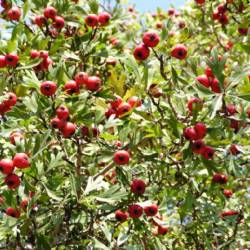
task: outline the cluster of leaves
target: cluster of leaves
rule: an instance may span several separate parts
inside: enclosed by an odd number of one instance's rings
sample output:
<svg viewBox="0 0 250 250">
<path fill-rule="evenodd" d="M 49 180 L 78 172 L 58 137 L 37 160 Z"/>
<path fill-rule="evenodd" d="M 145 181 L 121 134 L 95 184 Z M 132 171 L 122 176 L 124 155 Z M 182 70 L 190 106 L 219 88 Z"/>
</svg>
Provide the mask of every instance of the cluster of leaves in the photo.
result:
<svg viewBox="0 0 250 250">
<path fill-rule="evenodd" d="M 177 15 L 171 15 L 159 8 L 156 14 L 148 13 L 141 14 L 132 8 L 127 9 L 117 0 L 114 6 L 109 1 L 99 2 L 95 0 L 80 1 L 60 0 L 52 1 L 26 0 L 9 2 L 20 7 L 22 14 L 20 21 L 5 21 L 4 31 L 9 30 L 10 38 L 1 38 L 0 55 L 13 53 L 19 56 L 19 63 L 14 67 L 0 67 L 0 96 L 13 91 L 17 97 L 17 103 L 10 111 L 1 116 L 0 127 L 0 158 L 12 158 L 17 152 L 29 154 L 30 167 L 15 172 L 21 178 L 21 185 L 15 190 L 10 190 L 4 183 L 5 176 L 1 175 L 0 247 L 7 249 L 198 249 L 249 249 L 250 210 L 249 201 L 249 159 L 250 120 L 247 113 L 250 99 L 250 48 L 249 35 L 239 35 L 238 27 L 249 27 L 250 9 L 248 0 L 235 0 L 228 5 L 229 24 L 223 26 L 212 18 L 212 14 L 219 4 L 226 1 L 207 1 L 201 5 L 193 1 Z M 215 149 L 215 156 L 210 161 L 193 153 L 190 143 L 183 137 L 183 129 L 198 122 L 203 122 L 207 127 L 206 143 Z M 64 90 L 64 85 L 80 71 L 101 77 L 102 83 L 101 90 L 94 92 L 82 88 L 78 94 L 68 95 Z M 115 219 L 115 211 L 119 209 L 126 210 L 134 202 L 144 206 L 148 204 L 158 204 L 159 214 L 153 221 L 144 216 L 121 223 Z M 70 109 L 70 120 L 79 128 L 71 138 L 65 138 L 50 126 L 50 120 L 56 116 L 56 108 L 62 104 Z M 142 33 L 154 29 L 160 35 L 160 42 L 147 60 L 140 62 L 134 59 L 133 50 L 141 41 Z M 65 20 L 65 27 L 51 33 L 51 26 L 39 27 L 31 21 L 37 15 L 42 15 L 45 6 L 53 6 Z M 109 109 L 110 101 L 115 100 L 119 96 L 125 101 L 135 95 L 143 101 L 142 107 L 132 109 L 127 115 L 105 117 L 105 112 Z M 196 82 L 195 78 L 203 73 L 208 65 L 219 82 L 221 93 L 216 93 Z M 108 26 L 87 27 L 83 19 L 89 14 L 97 14 L 106 10 L 112 17 Z M 36 67 L 42 62 L 40 58 L 32 59 L 29 54 L 31 50 L 47 51 L 53 62 L 46 71 L 37 71 Z M 118 151 L 117 140 L 121 142 L 121 148 L 130 152 L 130 164 L 119 166 L 113 163 L 113 154 Z M 184 60 L 179 60 L 171 57 L 171 47 L 181 43 L 187 47 L 189 56 Z M 45 81 L 54 81 L 58 87 L 56 94 L 51 97 L 44 96 L 40 91 L 40 84 Z M 11 207 L 19 209 L 21 201 L 29 196 L 28 206 L 18 219 L 5 214 L 6 208 Z M 131 193 L 130 185 L 133 179 L 143 179 L 146 184 L 146 191 L 141 197 Z M 203 108 L 193 113 L 187 107 L 188 100 L 195 97 L 203 100 Z M 214 184 L 212 180 L 213 174 L 219 172 L 228 175 L 228 181 L 225 185 Z M 240 222 L 233 216 L 225 221 L 219 215 L 226 210 L 236 210 L 242 217 Z M 151 234 L 158 222 L 169 228 L 167 235 Z M 93 132 L 83 137 L 81 133 L 82 126 L 99 129 L 96 137 Z M 234 104 L 237 110 L 232 116 L 225 111 L 228 104 Z M 14 144 L 9 140 L 14 131 L 22 135 Z M 229 149 L 232 144 L 238 144 L 239 154 L 232 154 Z M 222 194 L 224 189 L 233 189 L 233 196 L 229 198 Z M 230 120 L 237 120 L 238 128 L 230 126 Z M 3 9 L 2 18 L 7 19 Z M 234 46 L 227 47 L 229 41 Z"/>
</svg>

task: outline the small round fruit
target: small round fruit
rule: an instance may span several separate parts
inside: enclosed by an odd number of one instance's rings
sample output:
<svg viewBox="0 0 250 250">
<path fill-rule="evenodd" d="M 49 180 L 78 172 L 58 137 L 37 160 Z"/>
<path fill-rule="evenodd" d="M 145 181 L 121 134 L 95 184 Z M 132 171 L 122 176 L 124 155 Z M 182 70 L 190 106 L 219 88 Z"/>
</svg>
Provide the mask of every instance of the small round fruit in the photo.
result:
<svg viewBox="0 0 250 250">
<path fill-rule="evenodd" d="M 98 16 L 98 22 L 103 26 L 107 25 L 109 22 L 111 18 L 111 15 L 109 13 L 105 12 L 101 12 Z"/>
<path fill-rule="evenodd" d="M 228 189 L 224 189 L 223 192 L 224 196 L 228 198 L 231 198 L 233 194 L 233 191 Z"/>
<path fill-rule="evenodd" d="M 228 180 L 228 177 L 225 175 L 220 173 L 216 173 L 213 175 L 212 182 L 215 183 L 222 184 L 226 184 Z"/>
<path fill-rule="evenodd" d="M 133 218 L 139 218 L 143 213 L 143 209 L 140 205 L 134 204 L 135 205 L 130 205 L 128 208 L 128 212 L 130 217 Z"/>
<path fill-rule="evenodd" d="M 33 59 L 41 57 L 40 56 L 40 52 L 36 50 L 31 50 L 30 53 L 30 57 Z"/>
<path fill-rule="evenodd" d="M 197 139 L 203 139 L 206 135 L 207 129 L 205 124 L 200 122 L 199 122 L 195 124 L 194 128 L 196 132 L 197 136 Z"/>
<path fill-rule="evenodd" d="M 130 111 L 131 110 L 131 106 L 127 103 L 124 103 L 120 104 L 117 110 L 117 116 L 119 117 L 124 115 Z"/>
<path fill-rule="evenodd" d="M 6 176 L 4 180 L 4 182 L 8 187 L 10 189 L 16 189 L 18 186 L 19 188 L 19 186 L 21 182 L 19 177 L 15 174 L 11 174 L 7 176 Z"/>
<path fill-rule="evenodd" d="M 186 47 L 182 44 L 178 44 L 174 46 L 171 51 L 171 56 L 180 60 L 182 60 L 186 58 L 187 56 L 187 51 L 188 53 L 187 47 Z"/>
<path fill-rule="evenodd" d="M 53 118 L 50 122 L 50 123 L 52 127 L 52 128 L 57 129 L 62 129 L 65 124 L 65 122 L 57 117 L 55 118 Z"/>
<path fill-rule="evenodd" d="M 208 146 L 205 146 L 203 149 L 202 155 L 205 159 L 209 160 L 213 159 L 213 158 L 215 151 L 212 147 Z"/>
<path fill-rule="evenodd" d="M 121 222 L 125 222 L 128 218 L 128 214 L 127 213 L 120 210 L 117 210 L 115 213 L 115 217 L 117 221 Z"/>
<path fill-rule="evenodd" d="M 140 44 L 142 45 L 138 45 L 134 50 L 133 54 L 136 60 L 140 61 L 144 61 L 145 60 L 149 57 L 150 53 L 150 51 L 148 47 L 144 44 Z"/>
<path fill-rule="evenodd" d="M 54 19 L 54 20 L 53 24 L 52 24 L 54 28 L 59 29 L 59 30 L 63 28 L 65 24 L 64 18 L 59 16 L 56 16 Z"/>
<path fill-rule="evenodd" d="M 80 88 L 79 90 L 79 85 L 73 80 L 68 81 L 66 84 L 65 82 L 64 88 L 65 92 L 70 95 L 77 94 L 79 94 Z"/>
<path fill-rule="evenodd" d="M 14 218 L 19 218 L 20 216 L 20 211 L 11 207 L 8 207 L 5 212 L 6 214 L 6 215 L 10 216 Z"/>
<path fill-rule="evenodd" d="M 10 20 L 13 21 L 18 21 L 20 19 L 21 15 L 21 10 L 16 6 L 13 7 L 7 11 L 7 15 Z"/>
<path fill-rule="evenodd" d="M 0 55 L 0 68 L 3 68 L 7 66 L 6 57 L 2 55 Z"/>
<path fill-rule="evenodd" d="M 139 195 L 143 195 L 145 191 L 146 187 L 146 185 L 144 181 L 140 179 L 134 179 L 131 184 L 130 186 L 132 194 L 133 193 Z"/>
<path fill-rule="evenodd" d="M 61 130 L 62 133 L 64 138 L 69 138 L 73 136 L 77 128 L 78 127 L 74 124 L 70 122 L 67 122 L 63 127 Z"/>
<path fill-rule="evenodd" d="M 88 82 L 87 80 L 86 86 L 87 90 L 92 91 L 98 91 L 100 89 L 102 82 L 100 78 L 96 76 L 92 76 L 88 77 Z"/>
<path fill-rule="evenodd" d="M 6 62 L 7 66 L 15 67 L 18 63 L 19 62 L 19 58 L 18 55 L 11 53 L 10 54 L 6 54 L 5 57 Z"/>
<path fill-rule="evenodd" d="M 97 26 L 98 24 L 98 19 L 99 19 L 97 15 L 93 14 L 89 14 L 85 19 L 85 24 L 88 26 L 92 27 L 92 28 Z"/>
<path fill-rule="evenodd" d="M 117 151 L 114 155 L 114 162 L 118 165 L 125 165 L 129 163 L 130 159 L 130 155 L 127 151 L 123 150 L 119 150 L 121 151 Z"/>
<path fill-rule="evenodd" d="M 62 105 L 60 106 L 56 109 L 56 113 L 58 118 L 61 119 L 67 120 L 69 116 L 70 113 L 69 112 L 68 108 Z"/>
<path fill-rule="evenodd" d="M 196 79 L 197 81 L 205 87 L 208 88 L 210 87 L 210 82 L 209 78 L 205 75 L 201 75 L 200 77 L 199 75 Z"/>
<path fill-rule="evenodd" d="M 160 39 L 159 35 L 155 32 L 146 32 L 145 34 L 144 32 L 143 39 L 143 43 L 148 47 L 156 47 L 158 44 L 160 40 Z"/>
<path fill-rule="evenodd" d="M 2 159 L 0 162 L 0 170 L 2 174 L 4 174 L 8 175 L 12 173 L 14 169 L 13 161 L 9 159 Z"/>
<path fill-rule="evenodd" d="M 55 18 L 57 14 L 57 10 L 53 7 L 49 6 L 50 7 L 46 7 L 44 10 L 44 17 L 48 19 L 50 18 L 53 19 Z"/>
<path fill-rule="evenodd" d="M 28 168 L 30 164 L 28 155 L 24 153 L 18 153 L 14 156 L 13 161 L 13 165 L 16 167 L 21 169 Z"/>
<path fill-rule="evenodd" d="M 56 83 L 55 83 L 51 81 L 46 81 L 42 83 L 41 82 L 40 89 L 41 93 L 44 95 L 49 97 L 50 96 L 54 95 L 57 89 L 57 87 Z"/>
<path fill-rule="evenodd" d="M 74 78 L 75 82 L 79 85 L 86 85 L 88 82 L 88 77 L 89 77 L 87 73 L 84 72 L 80 72 L 76 74 Z"/>
<path fill-rule="evenodd" d="M 158 212 L 158 206 L 154 204 L 152 204 L 152 205 L 144 207 L 144 211 L 147 217 L 148 215 L 148 217 L 155 216 Z"/>
<path fill-rule="evenodd" d="M 183 132 L 184 137 L 188 140 L 193 141 L 191 140 L 196 140 L 198 139 L 196 130 L 194 128 L 190 127 L 186 128 L 185 128 Z"/>
<path fill-rule="evenodd" d="M 141 98 L 140 100 L 137 96 L 133 96 L 128 99 L 128 103 L 132 108 L 135 107 L 140 107 L 142 104 Z"/>
<path fill-rule="evenodd" d="M 44 26 L 45 25 L 47 21 L 45 17 L 41 15 L 38 15 L 34 17 L 33 22 L 35 24 L 40 27 Z"/>
</svg>

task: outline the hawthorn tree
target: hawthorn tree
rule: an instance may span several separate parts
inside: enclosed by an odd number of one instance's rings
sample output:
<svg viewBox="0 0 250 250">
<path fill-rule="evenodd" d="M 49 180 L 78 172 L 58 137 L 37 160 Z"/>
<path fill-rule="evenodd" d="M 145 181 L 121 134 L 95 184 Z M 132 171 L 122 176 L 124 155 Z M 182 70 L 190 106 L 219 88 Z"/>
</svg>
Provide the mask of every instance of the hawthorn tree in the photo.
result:
<svg viewBox="0 0 250 250">
<path fill-rule="evenodd" d="M 0 249 L 7 249 L 223 249 L 249 249 L 250 215 L 249 167 L 250 133 L 250 43 L 249 36 L 250 6 L 248 0 L 192 1 L 179 12 L 172 8 L 167 11 L 160 9 L 155 13 L 139 13 L 132 7 L 128 8 L 119 0 L 113 5 L 108 1 L 84 0 L 33 0 L 17 1 L 1 0 L 5 36 L 1 36 L 0 51 L 0 169 L 1 173 L 0 204 Z"/>
</svg>

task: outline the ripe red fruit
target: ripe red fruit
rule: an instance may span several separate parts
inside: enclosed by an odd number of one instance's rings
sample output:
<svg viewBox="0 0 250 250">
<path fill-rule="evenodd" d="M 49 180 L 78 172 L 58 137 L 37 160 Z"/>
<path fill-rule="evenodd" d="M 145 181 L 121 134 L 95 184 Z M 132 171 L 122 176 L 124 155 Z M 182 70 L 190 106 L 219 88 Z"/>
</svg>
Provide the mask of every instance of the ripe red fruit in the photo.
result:
<svg viewBox="0 0 250 250">
<path fill-rule="evenodd" d="M 43 51 L 40 51 L 40 58 L 47 59 L 49 56 L 49 52 L 45 50 L 41 50 Z"/>
<path fill-rule="evenodd" d="M 7 176 L 6 176 L 4 180 L 4 182 L 8 187 L 10 189 L 15 189 L 19 186 L 21 182 L 19 177 L 15 174 L 11 174 Z"/>
<path fill-rule="evenodd" d="M 15 167 L 22 169 L 29 167 L 30 163 L 29 162 L 29 156 L 28 158 L 27 154 L 23 153 L 18 153 L 14 156 L 13 161 L 13 163 Z"/>
<path fill-rule="evenodd" d="M 236 155 L 240 153 L 239 149 L 238 149 L 237 145 L 233 144 L 232 144 L 229 149 L 229 150 L 232 155 Z"/>
<path fill-rule="evenodd" d="M 56 109 L 56 113 L 58 118 L 61 119 L 67 120 L 69 116 L 69 112 L 68 108 L 62 105 L 60 106 Z"/>
<path fill-rule="evenodd" d="M 132 194 L 133 193 L 139 195 L 143 195 L 145 191 L 146 185 L 144 181 L 140 179 L 134 179 L 131 184 L 130 186 Z"/>
<path fill-rule="evenodd" d="M 60 119 L 56 117 L 57 118 L 53 118 L 50 122 L 51 126 L 55 129 L 60 129 L 64 126 L 65 122 Z"/>
<path fill-rule="evenodd" d="M 7 175 L 12 173 L 14 169 L 13 161 L 8 159 L 2 159 L 0 162 L 0 170 L 2 173 Z"/>
<path fill-rule="evenodd" d="M 120 210 L 117 210 L 115 213 L 115 217 L 117 221 L 121 222 L 125 222 L 128 218 L 128 214 L 127 213 Z"/>
<path fill-rule="evenodd" d="M 191 144 L 192 150 L 194 153 L 199 154 L 203 154 L 204 149 L 205 145 L 203 141 L 201 140 L 197 140 L 195 141 Z"/>
<path fill-rule="evenodd" d="M 230 122 L 230 128 L 234 129 L 235 134 L 239 129 L 240 127 L 240 121 L 233 119 L 231 119 Z"/>
<path fill-rule="evenodd" d="M 221 92 L 218 80 L 215 78 L 213 78 L 210 82 L 212 91 L 216 93 L 221 93 Z"/>
<path fill-rule="evenodd" d="M 163 27 L 163 26 L 162 22 L 157 22 L 156 25 L 157 30 L 158 29 L 162 29 Z"/>
<path fill-rule="evenodd" d="M 114 162 L 118 165 L 124 165 L 128 164 L 130 159 L 130 155 L 127 151 L 123 150 L 119 150 L 121 151 L 116 151 L 118 152 L 114 153 Z"/>
<path fill-rule="evenodd" d="M 85 23 L 87 26 L 94 27 L 98 25 L 98 16 L 94 14 L 89 14 L 85 19 Z"/>
<path fill-rule="evenodd" d="M 66 122 L 68 123 L 65 123 L 61 130 L 62 133 L 64 138 L 70 138 L 75 132 L 77 128 L 78 127 L 74 124 L 70 122 Z"/>
<path fill-rule="evenodd" d="M 174 46 L 171 51 L 171 56 L 181 60 L 185 59 L 187 55 L 187 48 L 182 44 L 178 44 Z"/>
<path fill-rule="evenodd" d="M 128 103 L 132 108 L 135 107 L 140 107 L 142 104 L 141 98 L 140 100 L 137 96 L 133 96 L 128 99 Z"/>
<path fill-rule="evenodd" d="M 112 108 L 109 108 L 105 113 L 105 117 L 108 118 L 112 115 L 114 115 L 112 114 L 116 115 L 116 111 Z"/>
<path fill-rule="evenodd" d="M 6 62 L 7 66 L 15 67 L 18 63 L 19 59 L 18 55 L 11 53 L 10 54 L 6 54 L 5 57 Z"/>
<path fill-rule="evenodd" d="M 168 227 L 159 225 L 158 228 L 158 234 L 161 235 L 166 235 L 164 234 L 168 233 L 169 230 Z"/>
<path fill-rule="evenodd" d="M 213 158 L 215 152 L 213 148 L 209 146 L 205 146 L 203 149 L 202 155 L 205 159 L 210 160 Z"/>
<path fill-rule="evenodd" d="M 229 22 L 229 21 L 228 17 L 224 14 L 223 14 L 219 16 L 218 21 L 224 26 L 228 24 Z"/>
<path fill-rule="evenodd" d="M 51 6 L 47 7 L 44 9 L 44 17 L 48 19 L 50 18 L 53 19 L 55 18 L 57 14 L 57 10 L 53 7 L 49 7 Z"/>
<path fill-rule="evenodd" d="M 57 29 L 62 29 L 64 26 L 65 22 L 63 17 L 57 16 L 54 18 L 53 27 Z"/>
<path fill-rule="evenodd" d="M 210 87 L 210 83 L 209 78 L 205 75 L 200 75 L 202 76 L 198 76 L 196 79 L 197 81 L 205 87 L 208 88 Z"/>
<path fill-rule="evenodd" d="M 248 31 L 248 30 L 247 26 L 246 28 L 240 27 L 238 29 L 239 34 L 244 36 L 247 35 Z"/>
<path fill-rule="evenodd" d="M 115 58 L 113 57 L 108 57 L 106 60 L 106 64 L 108 65 L 115 66 L 117 62 Z"/>
<path fill-rule="evenodd" d="M 134 204 L 135 205 L 130 205 L 128 208 L 128 212 L 130 217 L 133 218 L 138 218 L 142 215 L 143 211 L 143 209 L 140 205 Z"/>
<path fill-rule="evenodd" d="M 55 83 L 51 81 L 46 81 L 42 83 L 41 82 L 40 89 L 41 93 L 46 96 L 50 96 L 54 95 L 57 89 L 57 87 L 56 83 Z"/>
<path fill-rule="evenodd" d="M 229 115 L 235 115 L 237 112 L 236 106 L 232 104 L 228 104 L 227 106 L 226 104 L 226 110 Z"/>
<path fill-rule="evenodd" d="M 98 16 L 98 22 L 103 26 L 107 25 L 109 22 L 111 18 L 111 15 L 109 13 L 105 12 L 101 12 Z"/>
<path fill-rule="evenodd" d="M 117 115 L 118 117 L 122 116 L 127 113 L 131 110 L 131 106 L 127 103 L 124 103 L 120 104 L 117 110 Z"/>
<path fill-rule="evenodd" d="M 227 11 L 227 9 L 226 5 L 222 4 L 221 4 L 219 5 L 218 5 L 217 9 L 218 13 L 223 14 Z"/>
<path fill-rule="evenodd" d="M 36 50 L 31 50 L 30 52 L 30 56 L 32 59 L 37 58 L 41 57 L 40 56 L 40 52 Z"/>
<path fill-rule="evenodd" d="M 23 199 L 20 204 L 20 206 L 25 212 L 27 208 L 28 207 L 28 203 L 29 203 L 28 199 Z"/>
<path fill-rule="evenodd" d="M 141 61 L 145 60 L 149 57 L 150 53 L 150 51 L 148 47 L 144 44 L 141 44 L 137 46 L 136 47 L 134 50 L 133 54 L 136 60 Z"/>
<path fill-rule="evenodd" d="M 212 182 L 215 183 L 222 184 L 226 184 L 228 180 L 228 177 L 225 175 L 220 173 L 217 173 L 213 174 Z"/>
<path fill-rule="evenodd" d="M 230 216 L 236 216 L 236 220 L 239 224 L 240 223 L 242 219 L 242 215 L 240 215 L 238 211 L 230 210 L 226 211 L 225 211 L 220 214 L 220 216 L 223 220 Z"/>
<path fill-rule="evenodd" d="M 8 207 L 5 212 L 6 214 L 7 215 L 15 218 L 19 218 L 20 216 L 20 211 L 11 207 Z"/>
<path fill-rule="evenodd" d="M 37 17 L 36 15 L 33 21 L 33 23 L 40 27 L 44 26 L 46 23 L 47 22 L 45 17 L 41 15 L 37 15 Z"/>
<path fill-rule="evenodd" d="M 118 96 L 117 98 L 116 96 L 116 99 L 110 102 L 111 106 L 114 110 L 118 109 L 118 108 L 122 103 L 123 102 L 122 98 Z"/>
<path fill-rule="evenodd" d="M 144 211 L 146 215 L 146 216 L 150 217 L 151 216 L 155 216 L 158 212 L 158 206 L 154 204 L 152 204 L 152 205 L 144 207 Z"/>
<path fill-rule="evenodd" d="M 88 82 L 87 80 L 86 86 L 87 90 L 94 91 L 98 91 L 100 89 L 102 82 L 100 78 L 96 76 L 90 76 L 92 77 L 88 77 Z"/>
<path fill-rule="evenodd" d="M 198 4 L 204 4 L 205 2 L 205 0 L 196 0 L 194 1 Z"/>
<path fill-rule="evenodd" d="M 209 67 L 208 66 L 205 70 L 205 73 L 207 77 L 215 78 L 214 77 L 214 76 L 211 68 Z"/>
<path fill-rule="evenodd" d="M 202 109 L 203 103 L 203 101 L 201 99 L 197 98 L 192 98 L 188 101 L 187 106 L 188 108 L 191 113 L 194 111 L 192 110 L 197 110 L 197 111 Z"/>
<path fill-rule="evenodd" d="M 156 47 L 158 44 L 160 40 L 160 39 L 159 35 L 155 32 L 148 32 L 144 33 L 144 34 L 142 39 L 144 44 L 148 47 Z"/>
<path fill-rule="evenodd" d="M 168 15 L 171 16 L 173 16 L 175 13 L 175 9 L 174 8 L 170 8 L 168 11 Z"/>
<path fill-rule="evenodd" d="M 228 198 L 229 198 L 233 195 L 233 191 L 228 189 L 224 189 L 223 192 L 224 195 Z"/>
<path fill-rule="evenodd" d="M 18 21 L 20 19 L 21 15 L 21 10 L 16 6 L 13 7 L 7 11 L 7 15 L 10 20 L 14 21 Z"/>
<path fill-rule="evenodd" d="M 218 12 L 219 11 L 214 11 L 216 12 L 213 12 L 212 16 L 213 20 L 218 20 L 220 15 Z"/>
<path fill-rule="evenodd" d="M 2 55 L 0 55 L 0 68 L 3 68 L 7 66 L 6 57 Z"/>
<path fill-rule="evenodd" d="M 11 6 L 10 2 L 7 0 L 2 0 L 0 1 L 1 3 L 1 7 L 5 9 L 6 10 L 10 8 Z"/>
<path fill-rule="evenodd" d="M 88 82 L 88 74 L 84 72 L 80 72 L 76 74 L 74 78 L 75 82 L 79 85 L 86 85 Z"/>
<path fill-rule="evenodd" d="M 197 133 L 195 129 L 191 127 L 187 127 L 189 128 L 185 128 L 183 132 L 183 134 L 186 139 L 192 141 L 190 140 L 195 140 L 199 139 L 197 137 Z"/>
<path fill-rule="evenodd" d="M 206 130 L 206 125 L 204 123 L 198 122 L 200 123 L 196 123 L 194 127 L 195 130 L 197 135 L 197 139 L 202 139 L 206 136 L 207 128 Z"/>
<path fill-rule="evenodd" d="M 80 89 L 79 88 L 79 87 L 75 81 L 73 80 L 68 81 L 66 84 L 65 82 L 64 89 L 66 92 L 66 93 L 70 95 L 75 94 L 79 94 Z"/>
<path fill-rule="evenodd" d="M 5 98 L 3 102 L 3 104 L 7 106 L 7 107 L 11 107 L 15 105 L 17 101 L 17 98 L 15 94 L 11 92 L 5 94 Z"/>
</svg>

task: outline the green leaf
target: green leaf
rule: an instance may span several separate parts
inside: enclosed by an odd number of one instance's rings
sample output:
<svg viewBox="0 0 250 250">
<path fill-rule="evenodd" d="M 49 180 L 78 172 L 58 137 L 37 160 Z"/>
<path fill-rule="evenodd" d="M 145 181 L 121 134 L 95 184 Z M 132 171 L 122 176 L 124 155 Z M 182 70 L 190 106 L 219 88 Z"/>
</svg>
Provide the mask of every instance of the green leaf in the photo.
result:
<svg viewBox="0 0 250 250">
<path fill-rule="evenodd" d="M 223 100 L 223 96 L 224 95 L 220 94 L 216 96 L 213 101 L 212 106 L 212 111 L 210 117 L 210 119 L 213 119 L 216 115 L 217 111 L 221 109 L 222 108 Z"/>
</svg>

